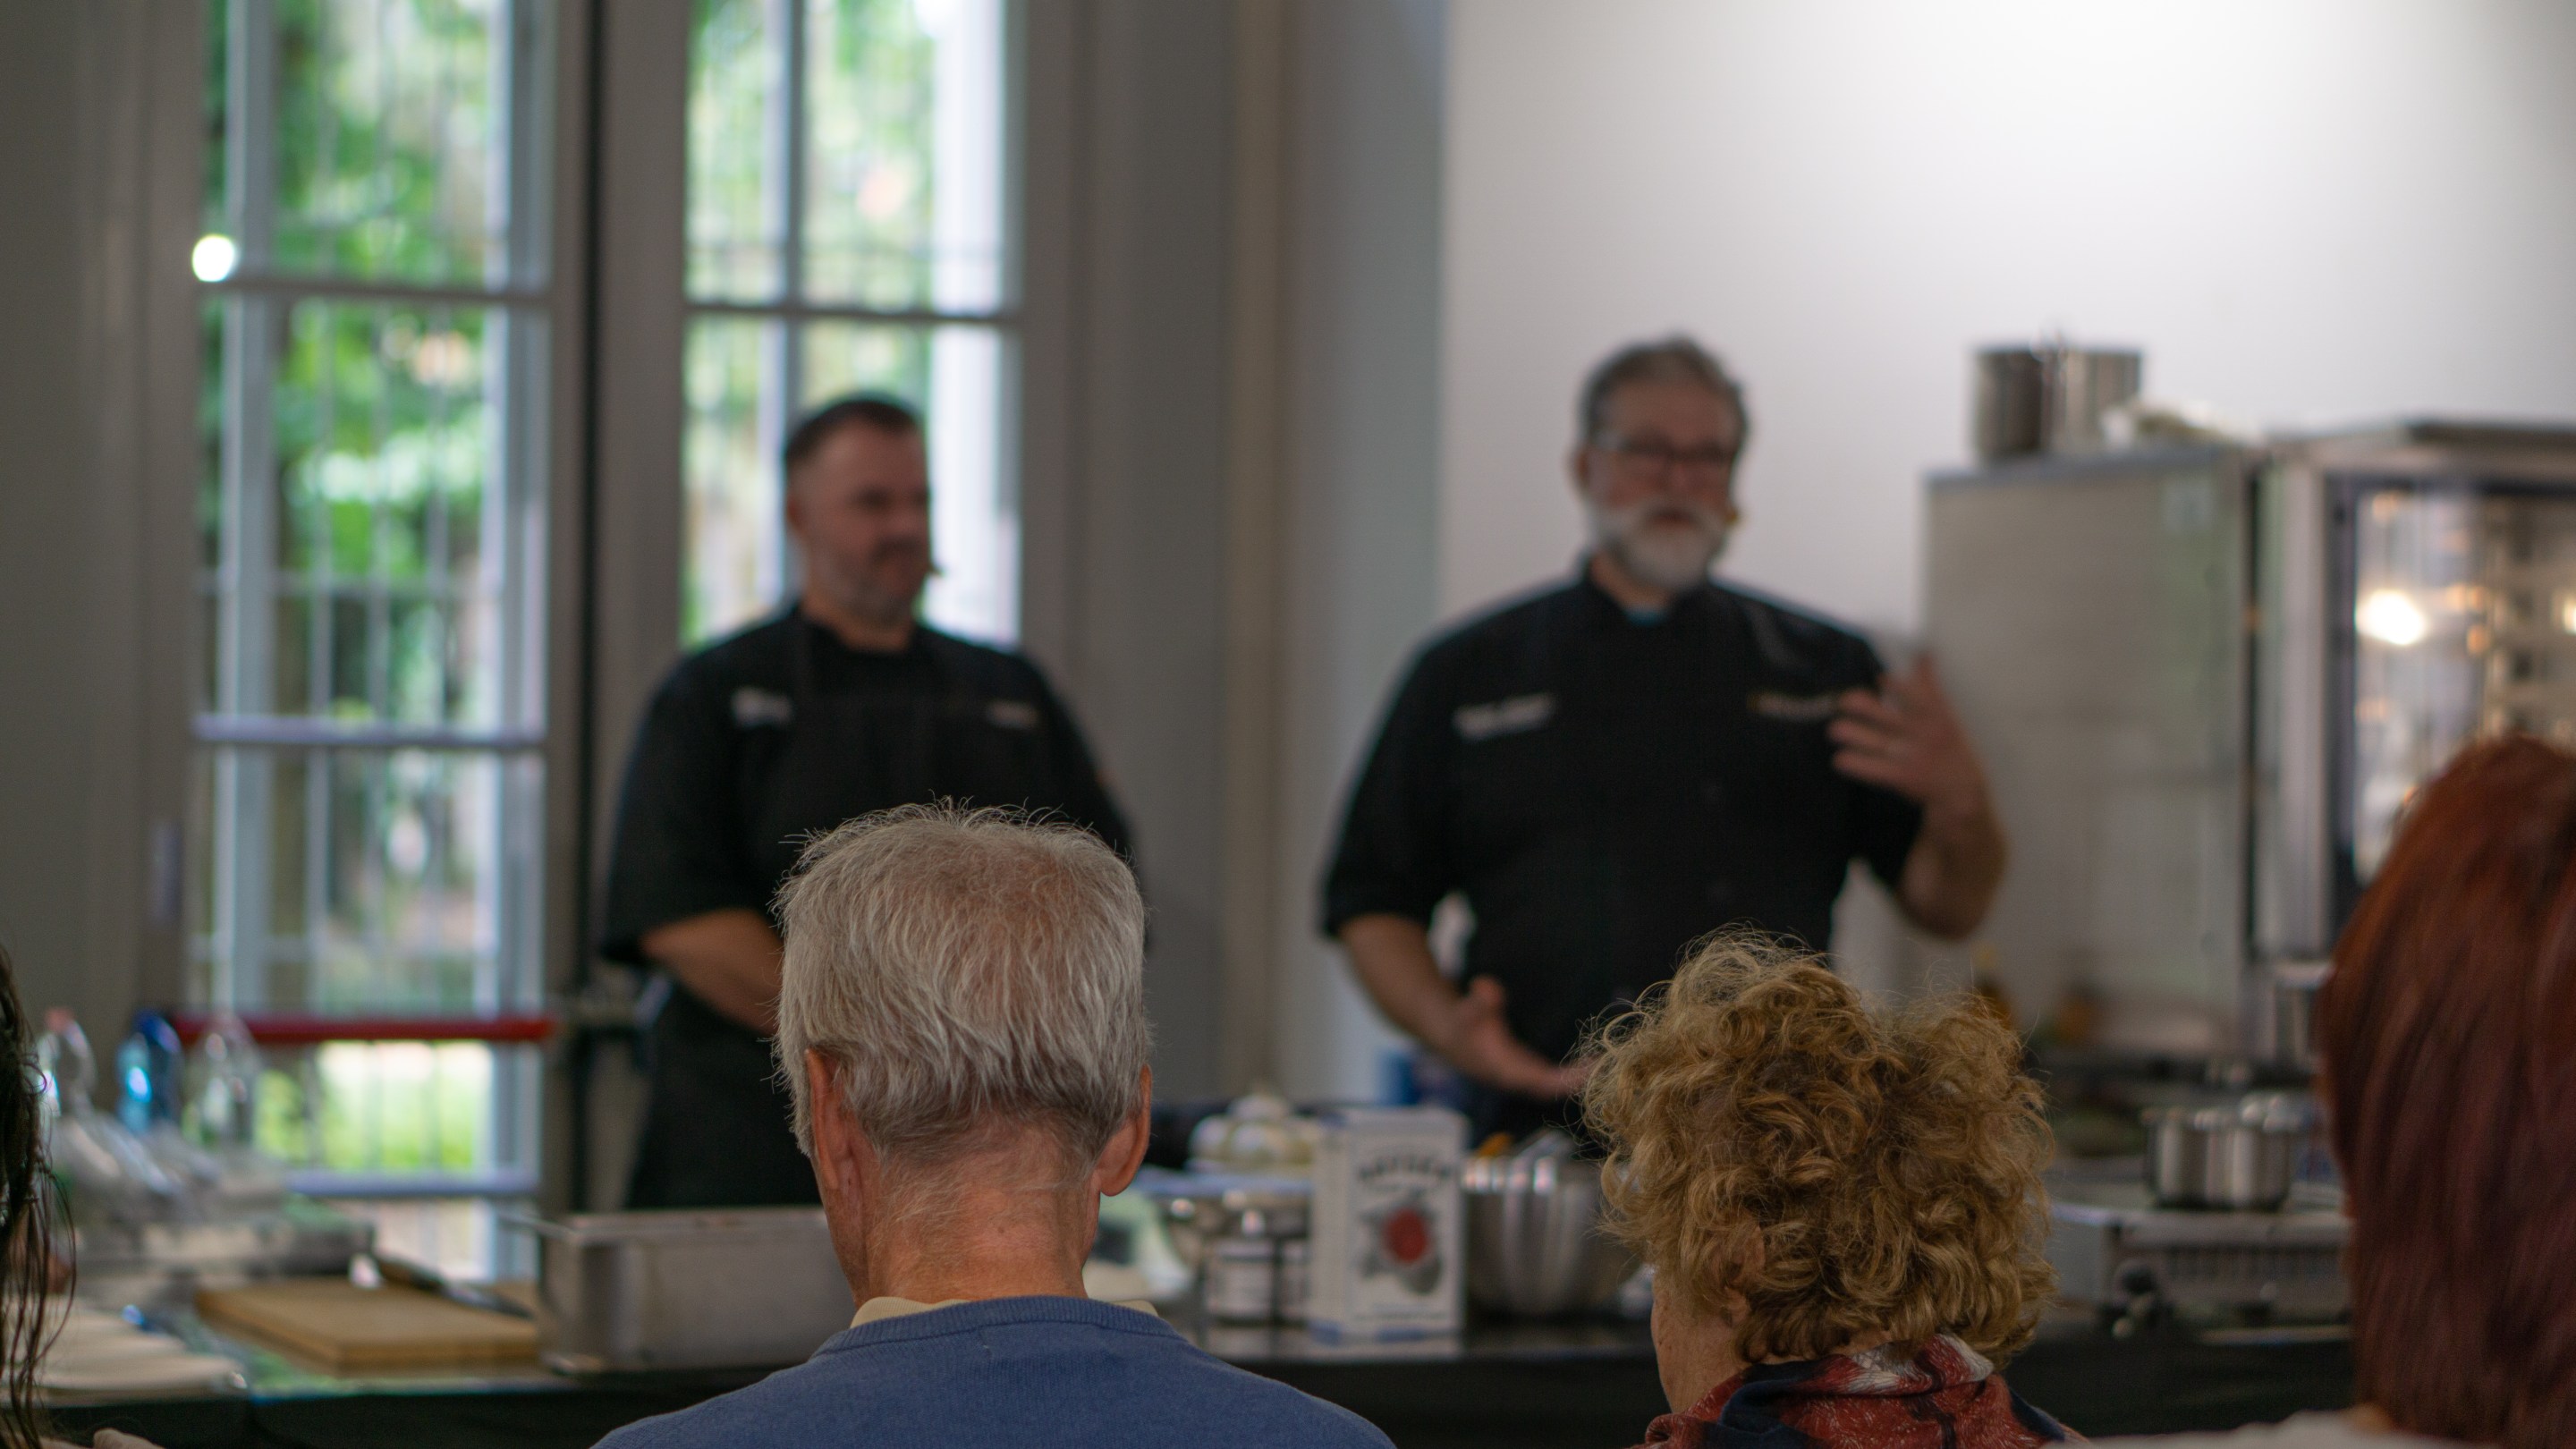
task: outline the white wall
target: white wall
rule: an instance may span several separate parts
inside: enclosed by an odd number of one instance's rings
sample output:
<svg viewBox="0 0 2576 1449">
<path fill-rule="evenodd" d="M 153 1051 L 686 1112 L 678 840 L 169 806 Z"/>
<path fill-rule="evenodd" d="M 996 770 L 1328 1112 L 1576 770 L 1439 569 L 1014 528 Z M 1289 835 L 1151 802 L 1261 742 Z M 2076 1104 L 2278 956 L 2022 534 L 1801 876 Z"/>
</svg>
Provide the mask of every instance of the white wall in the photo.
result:
<svg viewBox="0 0 2576 1449">
<path fill-rule="evenodd" d="M 1748 517 L 1725 571 L 1877 629 L 1911 632 L 1919 620 L 1919 473 L 1965 455 L 1968 348 L 2047 330 L 2144 346 L 2151 393 L 2205 399 L 2255 423 L 2326 424 L 2409 410 L 2576 416 L 2576 6 L 2553 0 L 1953 0 L 1932 6 L 1871 0 L 1476 0 L 1453 8 L 1447 137 L 1440 600 L 1452 613 L 1565 568 L 1579 536 L 1560 465 L 1581 370 L 1615 343 L 1681 326 L 1703 337 L 1747 379 L 1756 428 L 1742 483 Z"/>
<path fill-rule="evenodd" d="M 1286 269 L 1283 601 L 1273 1053 L 1282 1088 L 1298 1098 L 1369 1098 L 1377 1089 L 1377 1060 L 1397 1041 L 1352 984 L 1340 952 L 1318 937 L 1318 884 L 1349 780 L 1371 736 L 1397 669 L 1436 618 L 1441 124 L 1444 16 L 1456 12 L 1440 0 L 1303 0 L 1290 11 Z"/>
</svg>

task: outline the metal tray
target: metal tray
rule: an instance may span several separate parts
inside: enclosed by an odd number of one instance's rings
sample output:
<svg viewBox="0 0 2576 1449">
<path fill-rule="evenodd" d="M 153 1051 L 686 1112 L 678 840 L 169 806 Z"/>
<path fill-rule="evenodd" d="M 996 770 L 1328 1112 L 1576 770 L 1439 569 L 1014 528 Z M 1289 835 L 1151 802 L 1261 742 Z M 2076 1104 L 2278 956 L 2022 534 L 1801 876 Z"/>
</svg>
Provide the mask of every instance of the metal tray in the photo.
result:
<svg viewBox="0 0 2576 1449">
<path fill-rule="evenodd" d="M 800 1362 L 853 1318 L 853 1302 L 819 1209 L 768 1208 L 698 1212 L 676 1211 L 578 1215 L 557 1219 L 513 1216 L 504 1220 L 536 1234 L 539 1248 L 537 1317 L 541 1358 L 553 1369 L 580 1374 L 676 1369 L 772 1367 Z"/>
</svg>

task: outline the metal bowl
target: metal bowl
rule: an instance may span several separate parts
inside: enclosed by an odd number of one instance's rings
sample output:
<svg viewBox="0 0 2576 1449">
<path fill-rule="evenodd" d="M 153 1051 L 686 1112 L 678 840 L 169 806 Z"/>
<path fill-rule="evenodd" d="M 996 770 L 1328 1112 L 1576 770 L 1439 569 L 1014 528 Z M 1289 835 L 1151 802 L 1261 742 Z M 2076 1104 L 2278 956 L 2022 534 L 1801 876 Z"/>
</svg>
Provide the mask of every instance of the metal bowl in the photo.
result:
<svg viewBox="0 0 2576 1449">
<path fill-rule="evenodd" d="M 1149 1169 L 1137 1179 L 1136 1190 L 1155 1203 L 1177 1259 L 1194 1274 L 1202 1267 L 1212 1243 L 1223 1237 L 1244 1235 L 1291 1238 L 1306 1236 L 1312 1201 L 1312 1183 L 1303 1179 L 1205 1172 L 1166 1172 Z"/>
<path fill-rule="evenodd" d="M 1637 1268 L 1632 1254 L 1602 1231 L 1601 1165 L 1572 1157 L 1569 1144 L 1543 1140 L 1513 1155 L 1472 1159 L 1462 1171 L 1468 1254 L 1468 1291 L 1471 1302 L 1488 1311 L 1524 1317 L 1547 1317 L 1597 1310 L 1608 1303 Z"/>
<path fill-rule="evenodd" d="M 2313 1106 L 2293 1095 L 2264 1093 L 2223 1104 L 2151 1108 L 2143 1114 L 2149 1142 L 2144 1162 L 2147 1184 L 2160 1206 L 2247 1211 L 2277 1211 L 2289 1197 L 2313 1120 Z"/>
</svg>

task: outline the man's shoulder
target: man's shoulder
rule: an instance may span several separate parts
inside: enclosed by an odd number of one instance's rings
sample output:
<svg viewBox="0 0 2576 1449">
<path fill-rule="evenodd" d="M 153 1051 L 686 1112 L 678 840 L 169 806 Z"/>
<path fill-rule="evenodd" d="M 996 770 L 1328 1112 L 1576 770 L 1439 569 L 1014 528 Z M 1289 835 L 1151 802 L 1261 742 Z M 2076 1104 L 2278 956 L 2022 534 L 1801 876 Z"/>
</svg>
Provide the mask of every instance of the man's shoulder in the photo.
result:
<svg viewBox="0 0 2576 1449">
<path fill-rule="evenodd" d="M 1386 1449 L 1385 1437 L 1353 1413 L 1215 1359 L 1148 1315 L 1081 1301 L 1000 1300 L 881 1320 L 837 1336 L 807 1362 L 742 1390 L 626 1428 L 603 1442 L 600 1449 L 702 1449 L 706 1446 L 866 1446 L 912 1444 L 930 1437 L 975 1439 L 985 1432 L 1038 1432 L 1069 1449 L 1115 1444 L 1153 1448 L 1210 1443 Z M 958 1352 L 959 1340 L 978 1341 L 979 1352 Z"/>
<path fill-rule="evenodd" d="M 923 647 L 945 673 L 975 689 L 995 693 L 1018 694 L 1046 689 L 1043 672 L 1026 656 L 1008 648 L 968 638 L 924 625 L 917 631 Z"/>
<path fill-rule="evenodd" d="M 665 694 L 725 696 L 741 686 L 784 690 L 792 674 L 790 655 L 795 624 L 793 614 L 780 614 L 746 627 L 689 652 L 670 668 L 662 687 Z"/>
<path fill-rule="evenodd" d="M 1557 581 L 1518 592 L 1491 603 L 1434 634 L 1429 649 L 1472 647 L 1477 643 L 1520 638 L 1569 625 L 1580 617 L 1584 587 L 1580 582 Z"/>
<path fill-rule="evenodd" d="M 1527 662 L 1546 657 L 1552 645 L 1580 625 L 1584 603 L 1580 584 L 1556 583 L 1509 596 L 1434 632 L 1417 653 L 1413 669 L 1444 677 L 1476 673 L 1490 666 Z"/>
</svg>

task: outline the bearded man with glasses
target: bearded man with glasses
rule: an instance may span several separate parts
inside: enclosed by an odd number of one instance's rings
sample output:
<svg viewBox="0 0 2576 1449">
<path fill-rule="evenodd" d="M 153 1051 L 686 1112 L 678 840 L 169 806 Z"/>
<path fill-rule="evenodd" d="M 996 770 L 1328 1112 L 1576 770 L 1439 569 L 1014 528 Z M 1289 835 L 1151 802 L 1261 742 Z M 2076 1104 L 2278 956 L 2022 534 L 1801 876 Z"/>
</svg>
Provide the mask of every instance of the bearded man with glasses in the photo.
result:
<svg viewBox="0 0 2576 1449">
<path fill-rule="evenodd" d="M 1853 859 L 1865 861 L 1916 925 L 1945 938 L 1965 937 L 1985 917 L 2007 854 L 1978 759 L 1927 661 L 1890 676 L 1865 640 L 1820 616 L 1710 579 L 1739 511 L 1733 484 L 1749 427 L 1741 387 L 1705 349 L 1679 336 L 1626 348 L 1596 366 L 1582 390 L 1570 472 L 1591 533 L 1576 579 L 1490 612 L 1424 647 L 1400 687 L 1352 794 L 1323 890 L 1323 923 L 1380 1009 L 1468 1079 L 1479 1131 L 1520 1131 L 1557 1119 L 1585 1071 L 1573 1055 L 1589 1022 L 1670 976 L 1686 945 L 1721 926 L 1750 927 L 1828 951 L 1834 904 Z M 1462 978 L 1453 984 L 1436 964 L 1427 930 L 1435 907 L 1454 892 L 1473 916 Z"/>
</svg>

